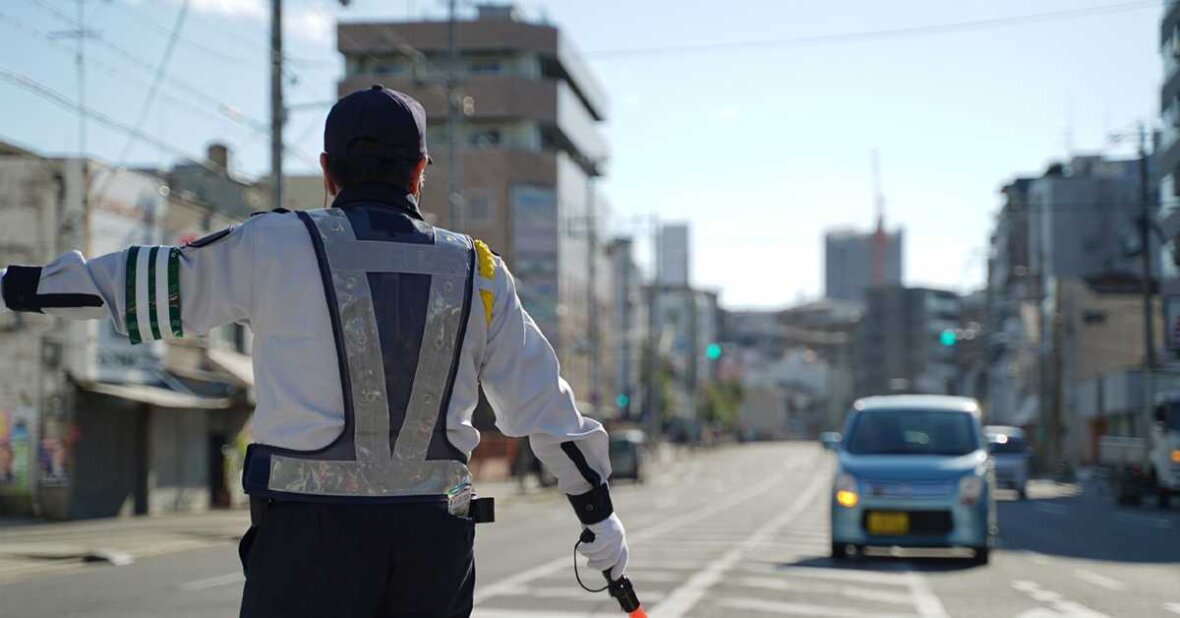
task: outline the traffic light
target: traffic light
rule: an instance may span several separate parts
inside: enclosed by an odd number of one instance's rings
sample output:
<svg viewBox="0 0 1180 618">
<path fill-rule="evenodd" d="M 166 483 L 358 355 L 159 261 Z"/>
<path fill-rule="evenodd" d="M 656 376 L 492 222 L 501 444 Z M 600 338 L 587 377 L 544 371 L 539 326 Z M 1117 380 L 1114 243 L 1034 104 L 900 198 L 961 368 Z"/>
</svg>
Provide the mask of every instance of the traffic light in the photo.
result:
<svg viewBox="0 0 1180 618">
<path fill-rule="evenodd" d="M 952 329 L 944 329 L 939 336 L 939 342 L 942 346 L 949 347 L 955 346 L 958 338 L 956 332 Z"/>
<path fill-rule="evenodd" d="M 628 395 L 624 393 L 619 393 L 616 397 L 615 402 L 617 407 L 623 409 L 627 408 L 629 404 L 630 400 Z"/>
<path fill-rule="evenodd" d="M 720 358 L 722 354 L 722 349 L 720 345 L 716 343 L 711 343 L 706 348 L 705 355 L 708 360 L 716 360 Z"/>
</svg>

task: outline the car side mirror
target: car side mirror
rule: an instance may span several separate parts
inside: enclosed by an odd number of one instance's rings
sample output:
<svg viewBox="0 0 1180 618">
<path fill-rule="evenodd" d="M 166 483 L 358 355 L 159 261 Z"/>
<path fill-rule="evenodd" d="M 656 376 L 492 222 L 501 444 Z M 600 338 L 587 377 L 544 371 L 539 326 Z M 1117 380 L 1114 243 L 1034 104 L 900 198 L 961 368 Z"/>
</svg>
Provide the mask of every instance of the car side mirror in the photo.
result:
<svg viewBox="0 0 1180 618">
<path fill-rule="evenodd" d="M 825 449 L 831 451 L 837 451 L 842 441 L 842 435 L 835 432 L 827 432 L 821 437 L 821 441 Z"/>
</svg>

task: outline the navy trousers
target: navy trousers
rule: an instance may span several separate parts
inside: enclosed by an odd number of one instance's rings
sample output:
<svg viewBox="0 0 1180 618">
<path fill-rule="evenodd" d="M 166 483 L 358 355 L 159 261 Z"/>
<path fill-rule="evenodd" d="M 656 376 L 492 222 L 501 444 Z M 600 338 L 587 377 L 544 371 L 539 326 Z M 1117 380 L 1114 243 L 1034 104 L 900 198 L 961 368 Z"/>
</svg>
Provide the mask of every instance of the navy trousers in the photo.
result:
<svg viewBox="0 0 1180 618">
<path fill-rule="evenodd" d="M 262 519 L 243 536 L 239 550 L 246 576 L 240 618 L 394 618 L 467 618 L 472 611 L 475 576 L 473 555 L 474 523 L 469 519 L 450 515 L 443 504 L 387 504 L 367 505 L 290 502 L 272 502 Z"/>
</svg>

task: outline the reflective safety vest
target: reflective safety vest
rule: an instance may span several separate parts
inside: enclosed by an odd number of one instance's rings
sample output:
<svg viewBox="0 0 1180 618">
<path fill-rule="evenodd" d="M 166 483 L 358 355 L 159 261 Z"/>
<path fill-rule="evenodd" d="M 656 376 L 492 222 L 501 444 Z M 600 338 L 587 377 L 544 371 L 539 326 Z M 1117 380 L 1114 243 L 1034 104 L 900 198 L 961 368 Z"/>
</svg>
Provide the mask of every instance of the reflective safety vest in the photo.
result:
<svg viewBox="0 0 1180 618">
<path fill-rule="evenodd" d="M 253 496 L 295 500 L 387 502 L 450 499 L 453 505 L 470 498 L 471 480 L 464 455 L 447 442 L 445 418 L 471 306 L 476 254 L 471 237 L 433 228 L 433 242 L 424 234 L 414 242 L 358 239 L 348 213 L 339 208 L 296 213 L 310 232 L 323 280 L 340 366 L 345 418 L 343 433 L 326 447 L 315 451 L 299 451 L 258 444 L 250 445 L 243 474 L 245 490 Z"/>
</svg>

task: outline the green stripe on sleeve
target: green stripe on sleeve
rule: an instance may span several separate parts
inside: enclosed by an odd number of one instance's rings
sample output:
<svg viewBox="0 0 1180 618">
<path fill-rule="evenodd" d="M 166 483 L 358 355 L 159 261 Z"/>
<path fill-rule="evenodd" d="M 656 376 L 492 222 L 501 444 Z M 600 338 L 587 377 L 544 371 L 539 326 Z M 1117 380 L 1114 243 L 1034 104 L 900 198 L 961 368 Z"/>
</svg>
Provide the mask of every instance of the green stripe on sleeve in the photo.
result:
<svg viewBox="0 0 1180 618">
<path fill-rule="evenodd" d="M 149 250 L 148 265 L 148 292 L 149 318 L 151 333 L 154 340 L 162 339 L 158 321 L 156 281 L 157 259 L 160 246 L 154 246 Z"/>
<path fill-rule="evenodd" d="M 169 318 L 172 335 L 178 338 L 184 336 L 182 323 L 181 312 L 180 282 L 179 277 L 181 252 L 179 248 L 172 247 L 169 254 L 168 269 L 168 290 Z"/>
<path fill-rule="evenodd" d="M 125 300 L 125 313 L 126 329 L 132 344 L 137 344 L 142 342 L 138 326 L 136 299 L 136 272 L 139 250 L 139 246 L 132 246 L 127 250 Z"/>
</svg>

